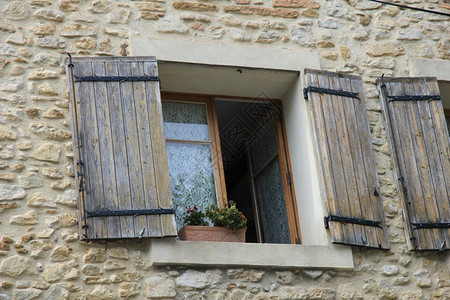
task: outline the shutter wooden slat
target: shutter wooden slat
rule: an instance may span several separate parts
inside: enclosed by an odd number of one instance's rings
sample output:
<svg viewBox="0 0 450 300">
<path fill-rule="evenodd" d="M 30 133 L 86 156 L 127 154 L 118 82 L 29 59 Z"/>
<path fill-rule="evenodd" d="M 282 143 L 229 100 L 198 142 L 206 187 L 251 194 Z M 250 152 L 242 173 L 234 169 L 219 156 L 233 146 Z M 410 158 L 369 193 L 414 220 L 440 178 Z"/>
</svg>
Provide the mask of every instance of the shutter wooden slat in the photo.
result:
<svg viewBox="0 0 450 300">
<path fill-rule="evenodd" d="M 110 101 L 111 130 L 114 147 L 114 153 L 115 175 L 117 186 L 117 199 L 112 199 L 113 207 L 112 205 L 111 210 L 131 209 L 131 195 L 129 177 L 127 154 L 127 150 L 125 141 L 126 139 L 123 118 L 123 109 L 120 82 L 107 82 L 108 92 L 109 99 L 116 99 L 116 101 Z M 118 217 L 120 225 L 120 237 L 135 237 L 133 216 L 121 216 Z M 112 62 L 105 64 L 106 72 L 112 76 L 119 76 L 118 63 Z"/>
<path fill-rule="evenodd" d="M 317 144 L 323 147 L 316 147 L 318 165 L 320 166 L 320 172 L 323 176 L 319 176 L 321 182 L 320 186 L 323 194 L 326 198 L 327 209 L 331 214 L 335 215 L 339 214 L 337 203 L 339 202 L 333 200 L 336 194 L 336 187 L 333 180 L 332 165 L 330 150 L 328 147 L 328 142 L 327 131 L 325 121 L 325 112 L 322 106 L 322 95 L 318 93 L 310 93 L 308 96 L 312 107 L 311 112 L 313 124 L 315 129 L 313 133 Z M 338 241 L 344 241 L 343 224 L 338 222 L 331 222 L 329 225 L 333 234 L 333 238 Z M 315 73 L 305 72 L 308 85 L 319 86 L 319 82 Z"/>
<path fill-rule="evenodd" d="M 141 162 L 141 166 L 144 168 L 142 177 L 144 190 L 144 198 L 139 202 L 139 206 L 149 209 L 154 208 L 158 208 L 157 194 L 156 179 L 153 173 L 145 172 L 145 168 L 155 169 L 154 168 L 152 148 L 153 148 L 149 124 L 150 124 L 150 120 L 146 98 L 147 100 L 146 82 L 134 82 L 133 85 L 134 94 L 136 98 L 136 119 L 139 141 L 139 149 Z M 144 216 L 148 225 L 148 232 L 145 233 L 145 236 L 161 236 L 161 229 L 160 216 Z M 132 75 L 141 75 L 145 73 L 143 69 L 143 63 L 133 62 L 131 65 Z"/>
<path fill-rule="evenodd" d="M 385 80 L 385 90 L 380 82 L 379 88 L 392 156 L 395 164 L 395 171 L 398 178 L 404 179 L 397 181 L 399 193 L 403 206 L 404 216 L 407 223 L 406 232 L 409 238 L 408 244 L 411 249 L 424 250 L 440 249 L 444 244 L 448 249 L 449 241 L 449 228 L 415 228 L 414 224 L 421 223 L 450 223 L 449 201 L 450 197 L 448 179 L 450 175 L 449 152 L 449 140 L 441 100 L 392 100 L 391 96 L 414 96 L 435 95 L 439 94 L 436 80 L 428 78 L 390 78 Z"/>
<path fill-rule="evenodd" d="M 433 191 L 434 197 L 429 199 L 430 207 L 428 209 L 428 219 L 433 222 L 438 222 L 442 221 L 446 222 L 450 222 L 450 212 L 449 208 L 450 198 L 450 182 L 446 184 L 446 177 L 450 178 L 450 156 L 448 151 L 449 147 L 449 143 L 445 143 L 445 140 L 441 141 L 437 140 L 436 136 L 446 136 L 448 142 L 448 135 L 441 101 L 434 101 L 427 103 L 421 101 L 417 104 L 423 112 L 422 125 L 424 133 L 426 152 L 428 156 L 430 179 L 431 182 L 430 187 Z M 422 82 L 415 82 L 414 85 L 419 87 L 415 91 L 423 95 L 439 94 L 438 86 L 436 81 L 427 80 Z M 450 242 L 449 230 L 432 229 L 435 240 L 435 249 L 439 249 L 443 241 L 446 241 L 447 248 Z M 447 153 L 447 155 L 440 155 L 440 149 Z M 444 166 L 446 163 L 446 169 Z"/>
<path fill-rule="evenodd" d="M 159 159 L 154 161 L 154 165 L 158 202 L 160 208 L 172 208 L 172 201 L 168 165 L 167 159 L 163 160 Z M 166 150 L 165 139 L 163 129 L 163 121 L 162 117 L 158 118 L 150 117 L 150 129 L 152 140 L 152 149 L 154 157 L 166 156 Z M 162 115 L 161 97 L 159 91 L 159 82 L 146 82 L 147 99 L 151 99 L 148 106 L 148 110 L 149 116 Z M 161 215 L 161 229 L 163 235 L 168 235 L 172 232 L 177 232 L 175 220 L 171 215 Z M 157 76 L 157 69 L 155 64 L 144 62 L 144 74 L 151 76 Z"/>
<path fill-rule="evenodd" d="M 347 217 L 363 221 L 379 221 L 381 227 L 371 226 L 367 224 L 359 224 L 350 222 L 328 221 L 329 225 L 332 241 L 338 243 L 388 249 L 389 245 L 381 202 L 379 198 L 373 194 L 375 190 L 379 191 L 379 185 L 371 146 L 371 142 L 362 88 L 361 80 L 357 77 L 322 71 L 310 70 L 305 70 L 308 86 L 332 90 L 358 93 L 359 99 L 333 93 L 308 91 L 308 98 L 310 103 L 318 156 L 318 162 L 321 171 L 322 191 L 326 200 L 328 214 L 339 217 Z"/>
<path fill-rule="evenodd" d="M 405 158 L 408 162 L 407 166 L 409 165 L 413 171 L 408 182 L 407 183 L 414 185 L 414 191 L 417 196 L 417 200 L 414 206 L 414 217 L 417 223 L 421 220 L 420 216 L 427 216 L 426 201 L 426 195 L 430 195 L 430 190 L 423 172 L 424 168 L 426 168 L 424 158 L 426 158 L 426 154 L 423 147 L 418 147 L 419 140 L 418 138 L 421 134 L 420 118 L 417 114 L 417 110 L 418 108 L 416 104 L 409 101 L 404 103 L 395 103 L 399 108 L 399 113 L 404 117 L 405 121 L 403 132 L 407 132 L 407 140 L 409 143 L 405 145 Z M 420 243 L 430 244 L 434 243 L 433 235 L 430 229 L 420 231 Z M 406 82 L 397 86 L 398 90 L 407 95 L 416 94 L 409 82 Z"/>
<path fill-rule="evenodd" d="M 93 235 L 93 226 L 86 226 L 86 216 L 85 211 L 89 209 L 92 204 L 91 202 L 87 203 L 85 202 L 86 196 L 85 190 L 87 189 L 89 183 L 86 182 L 85 177 L 88 171 L 88 166 L 83 164 L 82 159 L 87 157 L 86 147 L 82 146 L 87 144 L 86 138 L 87 140 L 86 134 L 83 134 L 85 119 L 85 114 L 77 109 L 78 103 L 75 103 L 76 99 L 89 98 L 83 94 L 88 92 L 87 89 L 81 88 L 75 89 L 74 77 L 72 75 L 77 76 L 82 70 L 81 64 L 78 70 L 73 70 L 73 74 L 68 72 L 68 83 L 70 95 L 74 95 L 71 99 L 72 101 L 69 107 L 72 116 L 71 123 L 73 141 L 74 161 L 74 167 L 76 179 L 76 183 L 79 190 L 80 207 L 79 216 L 79 227 L 80 237 L 83 239 Z"/>
<path fill-rule="evenodd" d="M 328 114 L 329 123 L 328 121 L 329 147 L 331 151 L 333 165 L 332 166 L 337 186 L 337 196 L 339 200 L 338 204 L 339 208 L 339 215 L 344 216 L 353 216 L 358 217 L 352 213 L 352 203 L 357 197 L 357 193 L 355 190 L 356 185 L 354 181 L 352 161 L 350 157 L 347 133 L 345 127 L 344 104 L 341 97 L 336 95 L 325 95 L 328 101 L 323 102 L 323 106 L 329 106 Z M 319 82 L 323 87 L 340 90 L 339 79 L 333 76 L 318 74 Z M 344 236 L 346 241 L 350 244 L 356 244 L 355 234 L 361 236 L 361 232 L 356 232 L 357 230 L 353 224 L 344 224 Z M 353 211 L 357 208 L 353 206 Z"/>
<path fill-rule="evenodd" d="M 360 200 L 362 196 L 363 189 L 368 189 L 360 184 L 365 178 L 363 165 L 359 163 L 354 163 L 357 161 L 363 162 L 359 149 L 359 138 L 354 134 L 358 129 L 358 125 L 355 121 L 354 104 L 354 98 L 346 98 L 338 99 L 339 96 L 335 96 L 334 103 L 340 103 L 338 101 L 343 101 L 338 106 L 341 116 L 339 122 L 342 126 L 343 132 L 340 138 L 341 150 L 345 155 L 343 159 L 344 170 L 349 170 L 344 172 L 347 186 L 350 215 L 357 217 L 362 217 L 362 208 L 360 204 Z M 355 237 L 355 241 L 361 241 L 362 243 L 366 243 L 367 239 L 364 226 L 353 224 L 353 228 Z M 336 82 L 335 89 L 340 89 L 350 91 L 352 90 L 351 83 L 349 78 L 338 78 L 334 77 L 333 80 Z"/>
<path fill-rule="evenodd" d="M 416 201 L 410 205 L 413 207 L 413 222 L 419 223 L 423 220 L 420 216 L 427 215 L 425 205 L 423 181 L 420 179 L 421 167 L 415 157 L 415 154 L 417 146 L 415 145 L 417 132 L 415 128 L 417 128 L 417 120 L 414 115 L 414 108 L 412 102 L 393 102 L 397 110 L 398 110 L 397 115 L 401 117 L 400 121 L 402 122 L 399 132 L 399 136 L 403 139 L 402 146 L 403 156 L 405 160 L 405 166 L 409 171 L 407 177 L 404 181 L 407 187 L 407 191 Z M 434 242 L 432 234 L 429 229 L 418 231 L 418 238 L 417 242 L 421 244 L 433 244 Z M 395 83 L 396 88 L 394 93 L 397 95 L 405 95 L 405 88 L 402 83 Z M 405 177 L 405 172 L 403 172 L 401 176 Z"/>
<path fill-rule="evenodd" d="M 135 82 L 125 82 L 121 84 L 122 90 L 123 103 L 126 104 L 124 112 L 123 110 L 126 141 L 128 156 L 129 173 L 131 190 L 131 205 L 130 209 L 141 209 L 146 208 L 142 205 L 145 197 L 142 174 L 143 170 L 141 164 L 141 154 L 139 140 L 137 118 L 137 103 L 140 99 L 139 95 L 135 95 Z M 149 231 L 147 227 L 147 221 L 145 216 L 140 215 L 135 217 L 134 218 L 134 229 L 135 235 L 141 235 L 144 237 L 149 237 Z M 119 76 L 132 76 L 132 68 L 131 64 L 119 64 Z"/>
<path fill-rule="evenodd" d="M 104 206 L 103 181 L 101 161 L 99 145 L 99 137 L 97 124 L 96 107 L 95 102 L 90 100 L 96 98 L 93 82 L 87 82 L 80 85 L 79 89 L 82 90 L 82 97 L 76 99 L 85 107 L 81 112 L 83 116 L 82 131 L 85 135 L 85 143 L 81 146 L 86 149 L 87 158 L 83 162 L 85 166 L 85 176 L 87 184 L 86 189 L 86 196 L 90 200 L 86 202 L 87 211 L 94 211 L 101 210 Z M 89 227 L 92 227 L 92 238 L 107 236 L 106 225 L 106 217 L 100 217 L 94 219 Z M 80 66 L 80 71 L 84 75 L 93 75 L 92 65 L 89 63 L 82 63 Z M 86 163 L 88 160 L 89 164 Z"/>
<path fill-rule="evenodd" d="M 118 206 L 113 204 L 117 199 L 117 190 L 115 172 L 115 167 L 113 154 L 113 143 L 111 134 L 110 107 L 107 86 L 104 82 L 94 82 L 95 102 L 94 100 L 97 120 L 98 138 L 100 153 L 102 173 L 103 191 L 104 198 L 103 196 L 101 203 L 101 207 L 106 207 L 107 210 L 113 210 Z M 106 225 L 105 229 L 108 238 L 115 238 L 120 237 L 120 230 L 119 219 L 115 217 L 107 217 L 105 221 Z M 99 76 L 106 76 L 104 63 L 100 62 L 94 62 L 92 65 L 93 73 Z"/>
<path fill-rule="evenodd" d="M 371 140 L 369 134 L 369 125 L 366 118 L 358 118 L 357 116 L 366 115 L 365 106 L 360 104 L 361 99 L 351 98 L 345 98 L 344 105 L 346 113 L 346 117 L 350 143 L 352 152 L 352 160 L 354 163 L 355 172 L 354 174 L 357 184 L 360 202 L 360 210 L 353 213 L 362 218 L 366 213 L 366 217 L 371 220 L 381 220 L 385 218 L 378 210 L 378 199 L 374 194 L 375 189 L 379 191 L 378 185 L 372 186 L 368 183 L 374 183 L 378 184 L 378 180 L 376 177 L 376 172 L 369 172 L 366 170 L 375 170 L 376 168 L 372 155 L 367 155 L 372 153 L 371 144 Z M 363 228 L 359 225 L 354 225 L 362 229 L 361 237 L 369 246 L 374 247 L 384 243 L 385 236 L 378 238 L 377 229 L 369 226 Z M 345 83 L 341 85 L 343 89 L 354 92 L 358 92 L 363 90 L 361 81 L 348 78 L 340 78 L 340 81 Z M 354 207 L 358 207 L 358 203 L 354 203 Z"/>
<path fill-rule="evenodd" d="M 415 114 L 414 123 L 414 127 L 417 131 L 416 136 L 416 147 L 419 149 L 416 152 L 416 157 L 418 162 L 420 178 L 422 183 L 422 188 L 424 195 L 424 205 L 427 215 L 427 219 L 433 222 L 439 222 L 439 209 L 436 201 L 438 198 L 439 189 L 437 185 L 439 185 L 439 178 L 443 174 L 438 174 L 437 167 L 435 162 L 436 152 L 429 147 L 435 147 L 436 143 L 433 130 L 427 126 L 431 118 L 430 112 L 428 104 L 422 101 L 418 101 L 416 105 L 413 105 L 413 109 Z M 409 94 L 423 95 L 428 94 L 425 84 L 422 82 L 413 82 L 406 84 L 406 92 Z M 435 248 L 439 248 L 439 242 L 441 239 L 439 229 L 430 229 L 434 247 Z"/>
<path fill-rule="evenodd" d="M 69 84 L 75 83 L 74 91 L 70 90 L 70 98 L 77 101 L 75 108 L 78 112 L 78 128 L 73 130 L 75 138 L 78 134 L 82 146 L 80 156 L 74 148 L 77 160 L 83 160 L 83 167 L 86 183 L 82 208 L 84 212 L 80 213 L 83 233 L 83 239 L 95 239 L 176 236 L 176 228 L 174 214 L 161 214 L 133 213 L 145 210 L 172 209 L 172 204 L 162 123 L 162 113 L 159 94 L 159 82 L 142 80 L 134 81 L 114 81 L 113 76 L 135 77 L 158 76 L 155 58 L 123 58 L 73 58 L 74 78 L 69 78 Z M 76 80 L 83 76 L 104 76 L 99 80 Z M 96 216 L 95 212 L 105 213 L 107 216 Z"/>
</svg>

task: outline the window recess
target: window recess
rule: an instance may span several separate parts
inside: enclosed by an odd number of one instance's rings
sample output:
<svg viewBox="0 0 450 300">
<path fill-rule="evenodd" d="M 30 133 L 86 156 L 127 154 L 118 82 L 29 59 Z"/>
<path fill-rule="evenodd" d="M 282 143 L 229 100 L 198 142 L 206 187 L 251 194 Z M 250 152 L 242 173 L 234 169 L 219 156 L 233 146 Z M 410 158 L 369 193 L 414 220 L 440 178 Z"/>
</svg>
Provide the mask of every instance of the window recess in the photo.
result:
<svg viewBox="0 0 450 300">
<path fill-rule="evenodd" d="M 177 227 L 181 227 L 186 206 L 196 206 L 203 209 L 212 204 L 225 205 L 231 199 L 248 218 L 247 242 L 279 243 L 300 243 L 300 237 L 294 192 L 290 178 L 288 153 L 282 121 L 282 111 L 279 101 L 251 100 L 170 93 L 163 93 L 163 110 L 167 148 L 169 160 L 169 170 L 177 215 Z M 208 145 L 210 151 L 194 150 L 189 156 L 185 150 L 179 155 L 171 155 L 172 143 L 203 145 Z M 180 131 L 174 136 L 167 130 L 170 126 L 182 126 L 192 134 L 191 127 L 198 127 L 202 124 L 204 132 L 203 138 L 188 139 L 187 134 Z M 200 107 L 204 116 L 203 121 L 195 121 L 191 118 Z M 198 174 L 199 170 L 203 170 L 208 165 L 208 181 Z M 196 156 L 197 160 L 183 167 L 183 161 L 189 161 Z M 196 178 L 201 178 L 202 184 L 195 185 Z M 173 108 L 182 106 L 185 108 L 177 110 Z M 178 171 L 181 167 L 185 171 Z"/>
</svg>

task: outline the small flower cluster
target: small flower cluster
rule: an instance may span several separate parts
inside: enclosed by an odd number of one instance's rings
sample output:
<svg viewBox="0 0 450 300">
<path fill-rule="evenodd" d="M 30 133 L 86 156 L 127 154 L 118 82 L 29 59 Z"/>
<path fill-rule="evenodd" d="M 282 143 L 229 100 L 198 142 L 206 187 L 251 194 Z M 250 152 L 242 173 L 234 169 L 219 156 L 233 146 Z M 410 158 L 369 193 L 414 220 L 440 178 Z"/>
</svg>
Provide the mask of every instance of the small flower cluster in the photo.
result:
<svg viewBox="0 0 450 300">
<path fill-rule="evenodd" d="M 205 220 L 206 216 L 204 212 L 200 211 L 195 205 L 193 208 L 189 207 L 187 208 L 186 215 L 184 219 L 184 223 L 187 225 L 194 225 L 207 226 L 208 222 Z"/>
<path fill-rule="evenodd" d="M 192 209 L 189 206 L 187 209 L 187 213 L 184 221 L 186 225 L 208 225 L 207 218 L 216 226 L 226 227 L 233 230 L 237 230 L 241 228 L 246 228 L 247 220 L 243 213 L 238 210 L 234 202 L 230 201 L 228 206 L 224 208 L 220 208 L 214 205 L 212 205 L 206 209 L 206 213 L 200 212 L 196 206 Z"/>
</svg>

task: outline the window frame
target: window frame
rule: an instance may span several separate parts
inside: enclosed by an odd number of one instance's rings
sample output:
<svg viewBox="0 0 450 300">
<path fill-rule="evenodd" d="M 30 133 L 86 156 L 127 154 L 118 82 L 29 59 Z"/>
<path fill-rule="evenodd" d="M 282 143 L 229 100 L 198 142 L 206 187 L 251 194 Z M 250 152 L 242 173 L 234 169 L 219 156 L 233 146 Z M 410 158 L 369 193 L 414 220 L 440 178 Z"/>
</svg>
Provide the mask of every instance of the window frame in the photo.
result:
<svg viewBox="0 0 450 300">
<path fill-rule="evenodd" d="M 207 123 L 210 137 L 210 142 L 204 142 L 204 144 L 210 144 L 213 157 L 213 163 L 217 200 L 217 205 L 222 208 L 227 201 L 225 184 L 225 180 L 223 176 L 223 165 L 219 157 L 222 157 L 222 153 L 219 145 L 217 144 L 221 142 L 218 139 L 218 133 L 215 129 L 217 128 L 216 124 L 217 122 L 215 106 L 212 96 L 175 93 L 171 92 L 161 92 L 161 101 L 188 103 L 206 104 Z M 165 139 L 166 141 L 184 142 L 179 140 Z M 187 143 L 200 144 L 200 142 L 193 141 L 189 142 L 183 141 Z"/>
<path fill-rule="evenodd" d="M 287 135 L 283 115 L 282 101 L 279 99 L 255 98 L 218 95 L 210 95 L 196 94 L 161 91 L 161 102 L 165 101 L 187 103 L 198 103 L 205 104 L 206 108 L 210 138 L 210 142 L 212 149 L 215 180 L 218 205 L 222 208 L 228 201 L 223 163 L 218 120 L 216 106 L 216 99 L 224 100 L 229 99 L 241 101 L 270 102 L 276 101 L 276 109 L 271 111 L 274 119 L 278 157 L 280 164 L 281 179 L 282 181 L 291 244 L 301 244 L 301 231 L 294 185 L 293 180 L 289 183 L 287 177 L 293 175 L 290 159 Z M 260 215 L 256 197 L 252 191 L 252 200 L 254 213 L 257 217 L 255 221 L 258 243 L 263 243 L 261 235 L 262 230 L 262 226 L 259 219 Z M 169 140 L 165 140 L 178 142 L 180 140 Z"/>
</svg>

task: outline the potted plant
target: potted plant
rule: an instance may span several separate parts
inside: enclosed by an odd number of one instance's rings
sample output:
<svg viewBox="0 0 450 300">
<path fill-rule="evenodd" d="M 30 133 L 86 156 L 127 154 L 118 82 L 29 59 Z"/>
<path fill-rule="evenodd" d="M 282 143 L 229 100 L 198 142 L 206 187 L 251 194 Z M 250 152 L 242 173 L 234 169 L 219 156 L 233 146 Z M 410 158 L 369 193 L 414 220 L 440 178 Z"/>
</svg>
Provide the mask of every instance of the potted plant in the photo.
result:
<svg viewBox="0 0 450 300">
<path fill-rule="evenodd" d="M 201 241 L 232 242 L 245 242 L 245 236 L 247 220 L 243 213 L 238 210 L 234 202 L 230 201 L 229 206 L 222 208 L 213 205 L 206 209 L 206 212 L 201 212 L 195 205 L 193 208 L 187 207 L 186 216 L 184 220 L 185 226 L 182 227 L 178 233 L 180 240 Z M 210 226 L 206 219 L 209 219 L 214 226 Z"/>
</svg>

